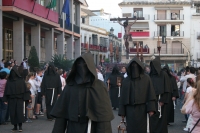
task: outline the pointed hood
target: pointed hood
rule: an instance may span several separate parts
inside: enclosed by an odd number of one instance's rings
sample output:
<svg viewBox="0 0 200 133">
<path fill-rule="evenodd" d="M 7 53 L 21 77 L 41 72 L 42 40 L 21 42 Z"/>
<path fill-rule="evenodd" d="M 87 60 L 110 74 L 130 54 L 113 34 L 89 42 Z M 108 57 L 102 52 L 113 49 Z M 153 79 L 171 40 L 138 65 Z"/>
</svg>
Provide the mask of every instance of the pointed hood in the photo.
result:
<svg viewBox="0 0 200 133">
<path fill-rule="evenodd" d="M 152 64 L 156 70 L 159 76 L 162 69 L 161 70 L 161 66 L 160 59 L 158 57 L 156 58 L 150 62 L 150 65 L 151 69 L 150 76 L 152 73 Z"/>
<path fill-rule="evenodd" d="M 13 67 L 10 72 L 9 79 L 9 80 L 14 81 L 12 80 L 17 80 L 18 78 L 22 78 L 21 77 L 18 70 L 17 71 L 17 66 L 13 66 Z"/>
<path fill-rule="evenodd" d="M 168 75 L 169 76 L 171 77 L 172 76 L 170 72 L 169 66 L 167 65 L 166 64 L 163 68 L 163 69 Z"/>
<path fill-rule="evenodd" d="M 76 73 L 76 61 L 81 58 L 84 60 L 89 70 L 92 74 L 94 76 L 94 80 L 93 82 L 98 79 L 97 76 L 96 68 L 95 65 L 93 57 L 91 53 L 86 53 L 82 55 L 76 59 L 73 65 L 70 73 L 66 81 L 68 82 L 66 83 L 69 83 L 75 79 Z"/>
<path fill-rule="evenodd" d="M 144 66 L 142 62 L 136 57 L 134 57 L 129 63 L 126 68 L 127 68 L 127 74 L 130 78 L 131 72 L 131 65 L 134 61 L 135 62 L 140 66 L 140 76 L 144 75 Z"/>
</svg>

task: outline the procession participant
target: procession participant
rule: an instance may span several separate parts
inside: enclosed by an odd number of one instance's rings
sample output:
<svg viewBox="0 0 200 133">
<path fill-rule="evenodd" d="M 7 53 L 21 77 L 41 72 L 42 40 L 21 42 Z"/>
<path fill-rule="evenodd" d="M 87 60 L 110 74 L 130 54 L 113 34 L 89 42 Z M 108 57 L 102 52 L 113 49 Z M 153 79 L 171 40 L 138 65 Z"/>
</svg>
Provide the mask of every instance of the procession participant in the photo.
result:
<svg viewBox="0 0 200 133">
<path fill-rule="evenodd" d="M 126 67 L 124 65 L 121 70 L 121 73 L 125 79 L 128 75 L 127 74 Z"/>
<path fill-rule="evenodd" d="M 41 85 L 41 93 L 44 98 L 45 96 L 46 108 L 47 118 L 49 121 L 53 120 L 53 118 L 51 115 L 50 117 L 50 113 L 57 99 L 60 95 L 62 90 L 62 85 L 61 83 L 60 76 L 55 70 L 55 68 L 53 64 L 49 64 L 49 65 L 44 75 Z"/>
<path fill-rule="evenodd" d="M 114 118 L 106 87 L 104 83 L 98 79 L 92 54 L 86 53 L 81 56 L 77 58 L 67 79 L 67 84 L 62 93 L 60 97 L 56 103 L 51 113 L 52 116 L 56 117 L 55 125 L 54 126 L 53 133 L 65 133 L 67 127 L 67 133 L 112 133 L 111 124 L 111 120 Z"/>
<path fill-rule="evenodd" d="M 151 117 L 156 111 L 156 106 L 155 108 L 156 101 L 156 97 L 150 77 L 148 75 L 144 74 L 143 65 L 137 58 L 135 58 L 131 60 L 127 66 L 127 71 L 128 77 L 123 80 L 122 85 L 120 101 L 119 108 L 119 115 L 120 117 L 121 115 L 123 120 L 125 116 L 126 117 L 127 127 L 127 133 L 146 133 L 147 131 L 147 114 L 148 112 Z"/>
<path fill-rule="evenodd" d="M 119 71 L 118 67 L 116 66 L 114 66 L 112 72 L 109 76 L 107 83 L 109 84 L 109 89 L 108 87 L 109 91 L 110 97 L 113 109 L 116 110 L 114 109 L 119 108 L 119 102 L 120 92 L 118 83 L 117 78 L 121 78 L 121 82 L 123 78 L 123 76 Z"/>
<path fill-rule="evenodd" d="M 150 118 L 150 132 L 153 133 L 168 133 L 167 122 L 167 104 L 169 100 L 168 98 L 169 98 L 168 96 L 170 92 L 170 88 L 169 83 L 170 83 L 169 79 L 167 75 L 164 71 L 161 70 L 161 66 L 160 61 L 158 58 L 155 58 L 150 64 L 151 69 L 150 76 L 156 94 L 157 100 L 156 109 L 157 107 L 156 114 L 151 117 Z"/>
<path fill-rule="evenodd" d="M 163 69 L 167 74 L 169 78 L 170 82 L 170 87 L 169 100 L 167 106 L 168 117 L 167 117 L 168 119 L 168 125 L 170 125 L 169 123 L 174 123 L 174 117 L 175 103 L 177 98 L 179 98 L 178 89 L 175 77 L 170 73 L 169 66 L 167 65 L 166 64 L 163 68 Z"/>
<path fill-rule="evenodd" d="M 4 93 L 3 101 L 7 104 L 8 104 L 9 108 L 11 123 L 15 127 L 11 130 L 14 131 L 18 130 L 17 129 L 17 124 L 19 127 L 19 132 L 22 132 L 22 124 L 25 120 L 23 112 L 23 105 L 24 101 L 26 101 L 30 100 L 30 92 L 26 89 L 26 85 L 25 82 L 21 76 L 20 76 L 16 66 L 13 66 L 12 71 L 11 69 L 10 75 L 7 81 L 6 86 Z M 9 105 L 8 103 L 9 101 Z"/>
</svg>

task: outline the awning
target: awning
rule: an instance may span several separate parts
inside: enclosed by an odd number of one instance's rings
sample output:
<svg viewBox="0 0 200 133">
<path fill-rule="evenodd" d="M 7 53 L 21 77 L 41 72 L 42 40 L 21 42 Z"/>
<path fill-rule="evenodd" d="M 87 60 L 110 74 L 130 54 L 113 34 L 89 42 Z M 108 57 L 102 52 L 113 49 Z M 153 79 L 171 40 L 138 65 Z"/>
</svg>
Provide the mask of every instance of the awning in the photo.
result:
<svg viewBox="0 0 200 133">
<path fill-rule="evenodd" d="M 183 7 L 170 7 L 170 10 L 183 10 Z"/>
<path fill-rule="evenodd" d="M 183 10 L 183 7 L 155 7 L 155 10 Z"/>
<path fill-rule="evenodd" d="M 90 16 L 97 16 L 97 15 L 90 11 L 91 10 L 81 8 L 81 12 L 82 11 Z"/>
<path fill-rule="evenodd" d="M 169 10 L 169 8 L 167 7 L 155 7 L 155 10 Z"/>
<path fill-rule="evenodd" d="M 134 30 L 149 30 L 149 23 L 148 22 L 145 22 L 141 23 L 136 23 L 132 25 L 131 29 Z"/>
</svg>

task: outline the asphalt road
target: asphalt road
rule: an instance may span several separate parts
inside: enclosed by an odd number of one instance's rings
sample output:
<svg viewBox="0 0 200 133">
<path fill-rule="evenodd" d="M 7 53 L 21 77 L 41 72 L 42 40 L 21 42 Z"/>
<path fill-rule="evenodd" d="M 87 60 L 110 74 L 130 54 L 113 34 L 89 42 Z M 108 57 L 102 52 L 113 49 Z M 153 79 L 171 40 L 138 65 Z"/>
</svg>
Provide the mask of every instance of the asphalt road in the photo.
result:
<svg viewBox="0 0 200 133">
<path fill-rule="evenodd" d="M 23 126 L 23 133 L 51 133 L 53 126 L 54 122 L 52 121 L 48 121 L 47 122 L 46 117 L 39 117 L 39 119 L 37 120 L 33 120 L 33 122 L 31 123 L 24 123 Z M 187 133 L 183 131 L 183 127 L 185 126 L 185 123 L 182 123 L 182 121 L 184 118 L 184 117 L 180 112 L 180 108 L 178 107 L 176 108 L 175 119 L 175 123 L 170 126 L 169 127 L 169 133 Z M 115 115 L 115 119 L 112 121 L 112 125 L 113 133 L 118 133 L 117 131 L 117 127 L 119 124 L 121 120 L 121 118 L 117 116 L 117 111 L 113 111 L 114 115 Z M 0 125 L 0 133 L 10 133 L 13 126 L 9 123 L 10 124 L 3 126 L 5 125 Z"/>
</svg>

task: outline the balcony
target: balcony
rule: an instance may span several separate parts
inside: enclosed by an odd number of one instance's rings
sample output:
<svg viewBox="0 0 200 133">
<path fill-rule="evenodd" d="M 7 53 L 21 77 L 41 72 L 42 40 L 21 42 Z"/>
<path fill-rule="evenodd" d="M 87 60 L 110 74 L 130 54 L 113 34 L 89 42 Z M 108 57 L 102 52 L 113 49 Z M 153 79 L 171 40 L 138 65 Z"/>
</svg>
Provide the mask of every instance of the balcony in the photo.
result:
<svg viewBox="0 0 200 133">
<path fill-rule="evenodd" d="M 179 14 L 175 16 L 170 16 L 172 15 L 167 16 L 164 14 L 158 14 L 160 15 L 156 14 L 154 16 L 154 22 L 159 23 L 167 22 L 172 23 L 183 23 L 184 21 L 184 15 L 181 15 Z"/>
<path fill-rule="evenodd" d="M 144 31 L 146 32 L 131 32 L 129 33 L 133 36 L 131 37 L 149 37 L 150 36 L 149 31 Z"/>
<path fill-rule="evenodd" d="M 129 50 L 129 54 L 137 54 L 137 49 L 135 48 L 130 48 Z M 143 50 L 143 54 L 149 54 L 150 52 L 149 48 L 143 48 L 142 52 Z M 141 53 L 141 49 L 139 48 L 138 52 Z"/>
<path fill-rule="evenodd" d="M 2 0 L 2 5 L 5 6 L 12 6 L 20 9 L 33 14 L 35 15 L 43 18 L 53 22 L 56 23 L 58 23 L 58 13 L 47 8 L 43 6 L 32 0 L 23 0 L 23 3 L 22 0 Z"/>
<path fill-rule="evenodd" d="M 177 55 L 184 54 L 184 49 L 182 48 L 162 48 L 161 46 L 161 49 L 160 54 L 164 54 Z M 157 48 L 154 48 L 154 54 L 158 54 L 158 52 Z"/>
<path fill-rule="evenodd" d="M 168 31 L 170 32 L 166 31 L 165 32 L 155 31 L 154 34 L 154 38 L 155 38 L 159 37 L 157 36 L 162 37 L 162 35 L 165 36 L 167 36 L 165 37 L 171 39 L 171 37 L 176 38 L 180 38 L 178 39 L 184 38 L 184 31 L 176 30 L 178 31 Z"/>
<path fill-rule="evenodd" d="M 89 43 L 89 50 L 92 51 L 105 52 L 107 52 L 107 47 L 105 46 L 101 46 L 90 44 Z M 88 46 L 88 44 L 84 43 L 81 43 L 81 46 L 82 50 L 86 50 Z"/>
</svg>

